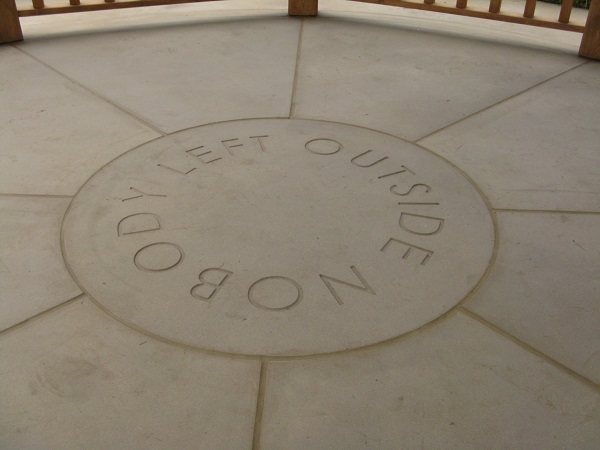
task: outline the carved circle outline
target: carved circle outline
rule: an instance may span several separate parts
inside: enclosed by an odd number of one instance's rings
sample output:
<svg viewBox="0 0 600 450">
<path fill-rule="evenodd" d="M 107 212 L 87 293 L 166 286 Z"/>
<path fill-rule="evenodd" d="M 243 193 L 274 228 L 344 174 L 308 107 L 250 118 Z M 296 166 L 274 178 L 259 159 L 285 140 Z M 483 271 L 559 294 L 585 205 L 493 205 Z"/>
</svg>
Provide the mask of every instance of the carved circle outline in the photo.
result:
<svg viewBox="0 0 600 450">
<path fill-rule="evenodd" d="M 305 149 L 314 154 L 326 156 L 334 155 L 343 149 L 343 144 L 340 143 L 340 142 L 333 139 L 323 138 L 318 138 L 308 141 L 305 145 Z M 314 151 L 309 148 L 309 144 L 310 144 L 316 141 L 327 141 L 334 142 L 339 145 L 338 149 L 330 153 L 325 153 Z"/>
<path fill-rule="evenodd" d="M 184 252 L 182 248 L 176 244 L 168 242 L 157 242 L 155 243 L 149 244 L 139 249 L 135 254 L 133 258 L 133 262 L 137 268 L 143 271 L 150 272 L 161 272 L 166 271 L 172 269 L 180 264 L 183 260 L 184 256 Z M 175 263 L 165 268 L 157 269 L 152 269 L 142 266 L 138 261 L 138 255 L 144 250 L 151 247 L 163 244 L 172 246 L 176 248 L 180 255 Z"/>
<path fill-rule="evenodd" d="M 250 302 L 256 307 L 264 310 L 271 311 L 277 311 L 288 310 L 294 307 L 299 304 L 303 297 L 303 291 L 300 285 L 294 280 L 288 277 L 282 276 L 269 276 L 261 278 L 253 283 L 249 288 L 248 293 L 248 298 Z M 257 284 L 262 281 L 268 279 L 281 279 L 289 282 L 296 287 L 297 292 L 297 296 L 296 300 L 289 305 L 284 307 L 276 308 L 269 307 L 262 305 L 256 301 L 253 297 L 253 291 Z"/>
<path fill-rule="evenodd" d="M 95 171 L 78 187 L 69 204 L 62 219 L 60 230 L 60 244 L 63 260 L 68 271 L 74 282 L 96 307 L 118 322 L 142 334 L 158 341 L 184 349 L 230 358 L 238 358 L 244 360 L 263 360 L 267 361 L 296 360 L 326 357 L 357 352 L 367 351 L 399 342 L 438 324 L 451 317 L 485 284 L 497 262 L 500 238 L 499 231 L 498 218 L 486 193 L 474 179 L 460 167 L 445 157 L 418 143 L 409 141 L 397 135 L 378 129 L 334 120 L 312 119 L 286 119 L 304 122 L 327 123 L 335 125 L 348 126 L 387 136 L 414 146 L 440 160 L 461 175 L 478 194 L 483 201 L 492 225 L 492 252 L 484 271 L 468 293 L 463 296 L 455 305 L 432 320 L 416 328 L 382 340 L 355 347 L 316 353 L 296 355 L 282 355 L 259 353 L 240 353 L 206 347 L 182 342 L 142 327 L 124 317 L 119 316 L 97 299 L 80 280 L 72 266 L 65 249 L 65 226 L 74 201 L 89 182 L 108 165 L 149 144 L 166 136 L 160 136 L 135 146 L 124 152 Z M 176 131 L 180 132 L 220 124 L 250 121 L 273 120 L 262 118 L 247 118 L 216 121 Z M 176 265 L 180 264 L 185 257 L 181 248 L 174 244 L 181 252 L 181 256 Z M 393 192 L 396 185 L 392 185 L 389 190 Z M 80 299 L 81 295 L 74 298 Z"/>
</svg>

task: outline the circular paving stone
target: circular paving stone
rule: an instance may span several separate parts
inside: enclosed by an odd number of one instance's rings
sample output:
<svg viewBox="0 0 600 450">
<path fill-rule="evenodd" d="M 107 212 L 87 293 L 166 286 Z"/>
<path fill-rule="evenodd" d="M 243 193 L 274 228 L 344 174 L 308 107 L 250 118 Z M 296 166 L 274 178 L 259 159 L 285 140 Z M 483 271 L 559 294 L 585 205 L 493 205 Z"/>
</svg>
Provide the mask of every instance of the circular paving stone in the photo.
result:
<svg viewBox="0 0 600 450">
<path fill-rule="evenodd" d="M 320 121 L 259 119 L 212 124 L 172 134 L 138 147 L 107 164 L 87 182 L 73 200 L 63 223 L 63 249 L 70 271 L 83 289 L 105 308 L 128 323 L 170 340 L 215 351 L 251 355 L 303 355 L 333 352 L 365 346 L 407 333 L 439 317 L 460 302 L 479 282 L 493 254 L 494 224 L 484 201 L 472 184 L 448 162 L 425 150 L 394 137 L 357 127 Z"/>
</svg>

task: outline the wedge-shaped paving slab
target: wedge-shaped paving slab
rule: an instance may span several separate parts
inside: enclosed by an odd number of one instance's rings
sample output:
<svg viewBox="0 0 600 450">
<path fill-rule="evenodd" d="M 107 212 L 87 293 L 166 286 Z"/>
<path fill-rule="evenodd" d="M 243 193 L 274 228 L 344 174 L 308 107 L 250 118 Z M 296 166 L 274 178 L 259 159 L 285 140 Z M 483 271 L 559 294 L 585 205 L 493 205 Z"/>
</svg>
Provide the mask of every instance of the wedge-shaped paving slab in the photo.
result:
<svg viewBox="0 0 600 450">
<path fill-rule="evenodd" d="M 88 300 L 83 298 L 0 336 L 0 352 L 3 361 L 0 367 L 0 447 L 26 449 L 105 448 L 247 448 L 251 446 L 258 384 L 259 362 L 220 358 L 171 346 L 146 337 L 109 318 Z"/>
<path fill-rule="evenodd" d="M 79 191 L 66 216 L 63 232 L 66 259 L 80 286 L 101 304 L 127 322 L 174 341 L 223 352 L 256 355 L 301 355 L 339 351 L 376 343 L 413 330 L 441 316 L 468 295 L 486 271 L 494 248 L 494 227 L 487 206 L 475 187 L 454 167 L 428 151 L 391 136 L 348 125 L 316 121 L 275 119 L 225 122 L 179 132 L 135 149 L 104 167 Z"/>
<path fill-rule="evenodd" d="M 93 34 L 40 41 L 25 42 L 22 47 L 40 59 L 153 124 L 165 132 L 171 132 L 211 122 L 252 117 L 288 117 L 293 86 L 300 21 L 279 18 L 257 19 L 224 19 L 213 22 L 182 26 L 164 26 L 99 34 Z"/>
<path fill-rule="evenodd" d="M 504 214 L 498 214 L 501 238 L 498 259 L 485 285 L 467 304 L 468 308 L 515 336 L 595 382 L 600 384 L 600 215 L 535 214 Z"/>
<path fill-rule="evenodd" d="M 60 225 L 71 198 L 41 198 L 0 196 L 0 331 L 27 319 L 81 294 L 81 291 L 73 281 L 64 264 L 60 246 Z"/>
<path fill-rule="evenodd" d="M 562 371 L 468 317 L 458 315 L 393 345 L 379 349 L 320 359 L 269 363 L 266 378 L 266 393 L 262 415 L 261 447 L 265 449 L 346 448 L 386 449 L 405 448 L 433 448 L 456 449 L 505 448 L 590 449 L 600 446 L 597 424 L 600 418 L 600 396 L 597 390 Z"/>
<path fill-rule="evenodd" d="M 495 207 L 500 208 L 600 211 L 600 120 L 600 63 L 590 62 L 510 100 L 438 133 L 419 142 L 451 160 L 465 170 L 482 186 Z"/>
<path fill-rule="evenodd" d="M 379 26 L 348 20 L 321 20 L 305 22 L 303 36 L 293 117 L 333 120 L 365 126 L 398 135 L 413 141 L 498 102 L 581 63 L 576 57 L 526 48 L 468 39 L 446 34 L 424 33 L 395 26 Z"/>
<path fill-rule="evenodd" d="M 90 93 L 19 51 L 9 46 L 3 46 L 0 50 L 2 69 L 0 73 L 0 193 L 72 195 L 96 169 L 123 152 L 160 135 L 105 101 Z"/>
</svg>

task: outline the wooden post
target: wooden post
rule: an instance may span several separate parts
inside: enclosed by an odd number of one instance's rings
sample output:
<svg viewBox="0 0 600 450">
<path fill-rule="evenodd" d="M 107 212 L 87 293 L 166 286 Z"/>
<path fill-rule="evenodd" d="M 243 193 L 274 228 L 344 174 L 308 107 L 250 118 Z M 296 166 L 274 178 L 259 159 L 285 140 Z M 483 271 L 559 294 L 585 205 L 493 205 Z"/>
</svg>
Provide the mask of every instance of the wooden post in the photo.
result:
<svg viewBox="0 0 600 450">
<path fill-rule="evenodd" d="M 572 10 L 573 6 L 574 0 L 562 0 L 562 4 L 559 16 L 559 22 L 564 23 L 569 23 Z"/>
<path fill-rule="evenodd" d="M 4 43 L 23 40 L 22 32 L 16 7 L 15 0 L 0 0 L 0 43 Z"/>
<path fill-rule="evenodd" d="M 579 55 L 585 57 L 593 59 L 600 60 L 600 0 L 592 0 L 591 2 L 587 20 L 579 52 Z"/>
<path fill-rule="evenodd" d="M 523 16 L 526 18 L 533 18 L 535 13 L 536 6 L 537 0 L 526 0 L 526 3 Z"/>
<path fill-rule="evenodd" d="M 288 16 L 316 16 L 318 12 L 318 0 L 288 0 Z"/>
<path fill-rule="evenodd" d="M 491 13 L 498 13 L 500 12 L 502 0 L 490 0 L 489 11 Z"/>
</svg>

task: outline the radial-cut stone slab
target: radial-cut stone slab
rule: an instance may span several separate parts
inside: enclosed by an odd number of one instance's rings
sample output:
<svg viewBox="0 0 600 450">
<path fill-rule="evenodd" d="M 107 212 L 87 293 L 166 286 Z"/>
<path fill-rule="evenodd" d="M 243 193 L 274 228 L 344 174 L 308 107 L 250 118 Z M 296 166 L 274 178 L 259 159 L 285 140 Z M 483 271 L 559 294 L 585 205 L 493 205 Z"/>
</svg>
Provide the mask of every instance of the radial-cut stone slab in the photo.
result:
<svg viewBox="0 0 600 450">
<path fill-rule="evenodd" d="M 64 251 L 69 266 L 78 283 L 104 307 L 124 321 L 170 340 L 223 352 L 256 355 L 302 355 L 340 351 L 372 344 L 409 332 L 439 317 L 460 302 L 476 285 L 488 267 L 493 252 L 494 226 L 486 204 L 476 189 L 456 168 L 432 153 L 391 136 L 353 126 L 317 121 L 275 119 L 228 122 L 190 129 L 150 142 L 114 160 L 92 177 L 73 200 L 63 226 Z"/>
<path fill-rule="evenodd" d="M 8 328 L 81 294 L 80 289 L 75 285 L 66 269 L 62 258 L 59 239 L 61 222 L 71 199 L 47 197 L 0 196 L 0 331 Z"/>
</svg>

